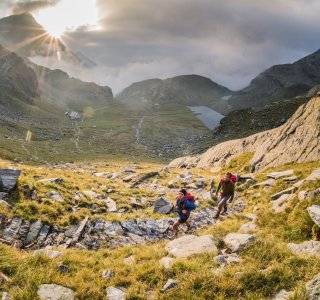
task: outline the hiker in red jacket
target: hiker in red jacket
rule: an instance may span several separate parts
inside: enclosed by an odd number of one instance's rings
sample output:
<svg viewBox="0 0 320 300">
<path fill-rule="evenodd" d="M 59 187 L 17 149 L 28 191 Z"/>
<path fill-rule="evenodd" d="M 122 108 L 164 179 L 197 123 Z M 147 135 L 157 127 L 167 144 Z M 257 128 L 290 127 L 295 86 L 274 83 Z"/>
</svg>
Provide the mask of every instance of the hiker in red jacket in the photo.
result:
<svg viewBox="0 0 320 300">
<path fill-rule="evenodd" d="M 216 194 L 217 196 L 220 190 L 218 209 L 218 210 L 214 218 L 218 218 L 221 212 L 222 208 L 223 206 L 224 208 L 222 214 L 225 214 L 227 211 L 227 203 L 229 199 L 231 203 L 232 202 L 234 197 L 234 189 L 235 191 L 234 183 L 231 179 L 232 174 L 228 172 L 220 182 L 217 189 Z"/>
</svg>

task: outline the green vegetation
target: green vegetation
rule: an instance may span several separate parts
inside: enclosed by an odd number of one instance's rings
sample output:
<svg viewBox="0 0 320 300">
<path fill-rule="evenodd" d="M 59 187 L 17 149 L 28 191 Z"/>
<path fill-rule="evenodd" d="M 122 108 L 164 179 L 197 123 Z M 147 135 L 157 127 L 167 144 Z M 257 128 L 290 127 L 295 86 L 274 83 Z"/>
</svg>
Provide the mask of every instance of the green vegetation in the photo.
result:
<svg viewBox="0 0 320 300">
<path fill-rule="evenodd" d="M 9 290 L 14 299 L 24 300 L 35 299 L 38 286 L 43 283 L 56 283 L 73 289 L 78 299 L 105 299 L 105 288 L 109 286 L 121 286 L 126 288 L 127 299 L 267 299 L 281 289 L 295 292 L 291 299 L 306 299 L 305 283 L 318 273 L 320 268 L 320 258 L 294 255 L 285 245 L 289 242 L 299 242 L 312 239 L 313 224 L 305 208 L 313 204 L 320 204 L 320 198 L 303 201 L 293 200 L 284 212 L 275 214 L 271 207 L 271 194 L 291 186 L 280 178 L 275 186 L 269 192 L 259 188 L 249 187 L 240 194 L 248 203 L 244 213 L 230 217 L 218 225 L 199 230 L 198 234 L 212 234 L 218 247 L 223 247 L 222 240 L 226 234 L 238 231 L 240 226 L 250 220 L 244 216 L 248 213 L 256 213 L 259 229 L 256 234 L 256 241 L 241 253 L 241 264 L 231 265 L 217 272 L 218 265 L 213 255 L 207 254 L 196 255 L 188 259 L 178 259 L 170 270 L 165 269 L 159 264 L 159 260 L 166 255 L 165 242 L 115 249 L 107 249 L 92 251 L 70 249 L 62 251 L 66 254 L 58 259 L 50 259 L 46 257 L 37 257 L 26 251 L 20 251 L 5 245 L 0 244 L 0 271 L 10 278 L 11 282 L 6 282 L 0 287 L 0 291 Z M 100 200 L 84 199 L 76 203 L 81 209 L 75 213 L 69 210 L 74 203 L 73 196 L 75 192 L 89 189 L 102 194 L 109 188 L 115 189 L 109 196 L 116 201 L 120 208 L 129 207 L 130 196 L 144 196 L 153 201 L 157 194 L 151 191 L 148 186 L 137 189 L 128 189 L 121 179 L 114 180 L 93 176 L 92 172 L 104 172 L 108 173 L 121 171 L 130 162 L 80 164 L 69 169 L 49 169 L 45 167 L 22 166 L 20 185 L 27 185 L 37 190 L 39 201 L 26 200 L 21 188 L 20 199 L 11 213 L 2 208 L 0 212 L 12 215 L 20 215 L 30 219 L 41 218 L 51 223 L 55 222 L 60 225 L 70 224 L 88 215 L 92 218 L 118 219 L 151 217 L 156 218 L 161 216 L 154 216 L 150 207 L 140 211 L 129 211 L 120 215 L 100 211 L 96 214 L 92 214 L 91 206 L 95 203 L 101 205 Z M 302 179 L 309 175 L 312 169 L 320 167 L 319 162 L 288 165 L 259 173 L 255 177 L 260 181 L 265 180 L 267 172 L 292 168 L 297 176 Z M 226 169 L 234 171 L 241 168 L 246 172 L 245 166 L 253 154 L 247 153 L 232 161 Z M 172 169 L 170 173 L 161 172 L 155 179 L 159 185 L 165 185 L 182 171 Z M 165 294 L 159 292 L 168 278 L 179 280 L 179 285 Z M 57 203 L 46 197 L 46 193 L 52 189 L 57 190 L 64 198 L 63 204 Z M 65 179 L 61 185 L 50 183 L 38 183 L 39 178 L 50 178 L 57 177 Z M 141 164 L 137 172 L 141 173 L 161 168 L 161 165 L 149 164 Z M 203 176 L 209 179 L 213 174 L 207 170 L 190 169 L 195 176 Z M 320 182 L 309 182 L 301 186 L 299 190 L 313 190 L 318 187 Z M 114 270 L 114 276 L 106 280 L 100 275 L 104 269 Z M 136 264 L 129 266 L 123 263 L 123 259 L 132 255 L 136 258 Z M 59 271 L 58 266 L 62 262 L 70 268 L 68 272 Z M 2 162 L 0 167 L 6 167 L 10 163 Z M 173 192 L 167 198 L 174 200 Z M 210 205 L 203 201 L 203 206 Z"/>
</svg>

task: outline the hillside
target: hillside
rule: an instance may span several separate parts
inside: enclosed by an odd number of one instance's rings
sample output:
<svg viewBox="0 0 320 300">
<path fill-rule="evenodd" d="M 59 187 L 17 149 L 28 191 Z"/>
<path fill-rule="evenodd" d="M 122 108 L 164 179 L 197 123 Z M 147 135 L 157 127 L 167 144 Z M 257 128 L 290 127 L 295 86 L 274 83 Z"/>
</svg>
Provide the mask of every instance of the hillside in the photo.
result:
<svg viewBox="0 0 320 300">
<path fill-rule="evenodd" d="M 228 89 L 222 86 L 221 86 L 207 78 L 197 75 L 183 75 L 163 80 L 157 79 L 144 80 L 146 81 L 134 83 L 116 96 L 117 100 L 137 109 L 147 109 L 151 107 L 163 104 L 178 104 L 188 106 L 208 106 L 223 114 L 227 111 L 226 101 L 221 99 L 222 97 L 230 95 L 232 92 Z"/>
<path fill-rule="evenodd" d="M 314 53 L 307 56 L 291 64 L 275 65 L 260 74 L 252 80 L 249 86 L 234 94 L 228 101 L 232 110 L 252 107 L 259 108 L 273 101 L 291 98 L 305 93 L 314 86 L 320 83 L 320 49 Z"/>
<path fill-rule="evenodd" d="M 251 163 L 252 170 L 257 170 L 266 168 L 279 166 L 287 163 L 311 161 L 315 161 L 319 159 L 320 153 L 320 97 L 318 94 L 307 103 L 302 105 L 288 121 L 280 127 L 267 131 L 262 132 L 245 138 L 226 142 L 213 147 L 200 156 L 179 158 L 170 163 L 170 166 L 196 166 L 198 167 L 221 166 L 228 162 L 233 158 L 244 152 L 253 152 L 254 154 Z"/>
<path fill-rule="evenodd" d="M 310 209 L 319 206 L 319 162 L 288 165 L 256 173 L 253 178 L 244 180 L 237 185 L 237 195 L 234 206 L 229 208 L 228 215 L 217 221 L 212 218 L 216 210 L 215 203 L 208 195 L 209 182 L 212 177 L 218 182 L 221 174 L 199 169 L 182 170 L 151 164 L 134 164 L 130 162 L 63 164 L 51 168 L 46 166 L 33 167 L 1 161 L 0 167 L 18 169 L 22 171 L 18 184 L 18 189 L 12 192 L 6 200 L 11 207 L 2 201 L 0 205 L 0 261 L 1 295 L 9 293 L 13 299 L 35 300 L 40 299 L 40 295 L 63 295 L 69 300 L 80 299 L 112 299 L 111 292 L 130 299 L 269 299 L 281 292 L 283 299 L 305 299 L 315 300 L 319 289 L 317 278 L 320 268 L 318 235 L 320 230 Z M 192 233 L 185 233 L 183 227 L 178 239 L 172 240 L 172 231 L 168 222 L 176 217 L 175 212 L 164 215 L 154 213 L 155 202 L 161 194 L 172 203 L 179 188 L 184 185 L 199 198 L 197 210 L 192 213 Z M 242 157 L 235 157 L 224 170 L 236 171 L 247 168 L 249 160 L 243 158 L 247 153 L 242 153 Z M 289 182 L 284 174 L 294 174 Z M 293 189 L 294 183 L 304 180 L 298 187 Z M 275 176 L 276 180 L 265 180 L 270 176 Z M 274 197 L 278 194 L 283 194 L 280 199 Z M 272 175 L 276 170 L 281 173 Z"/>
</svg>

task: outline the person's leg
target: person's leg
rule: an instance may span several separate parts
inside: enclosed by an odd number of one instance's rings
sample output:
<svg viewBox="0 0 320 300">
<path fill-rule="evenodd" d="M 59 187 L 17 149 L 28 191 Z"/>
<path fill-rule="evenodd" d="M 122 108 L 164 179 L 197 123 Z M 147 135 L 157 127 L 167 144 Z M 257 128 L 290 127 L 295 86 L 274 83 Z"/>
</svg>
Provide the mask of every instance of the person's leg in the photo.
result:
<svg viewBox="0 0 320 300">
<path fill-rule="evenodd" d="M 227 204 L 229 197 L 226 197 L 226 201 L 225 199 L 224 203 L 223 207 L 224 205 L 224 210 L 223 210 L 222 214 L 226 214 L 227 212 Z"/>
<path fill-rule="evenodd" d="M 218 205 L 218 210 L 215 216 L 215 218 L 218 218 L 220 214 L 223 207 L 225 207 L 226 203 L 226 201 L 229 199 L 227 198 L 229 197 L 221 196 L 220 201 Z"/>
<path fill-rule="evenodd" d="M 185 223 L 187 227 L 187 231 L 185 232 L 189 232 L 191 225 L 190 227 L 190 223 L 188 219 Z"/>
<path fill-rule="evenodd" d="M 173 225 L 173 231 L 174 235 L 177 235 L 179 231 L 179 228 L 178 228 L 180 224 L 179 220 L 177 220 Z"/>
</svg>

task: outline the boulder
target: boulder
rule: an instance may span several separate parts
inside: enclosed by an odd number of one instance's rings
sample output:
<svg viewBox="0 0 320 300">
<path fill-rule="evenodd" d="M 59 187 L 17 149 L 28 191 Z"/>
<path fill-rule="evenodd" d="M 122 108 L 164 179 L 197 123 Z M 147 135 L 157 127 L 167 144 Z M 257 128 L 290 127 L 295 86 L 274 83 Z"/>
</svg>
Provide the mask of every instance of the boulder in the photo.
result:
<svg viewBox="0 0 320 300">
<path fill-rule="evenodd" d="M 162 293 L 168 291 L 170 289 L 175 288 L 173 287 L 177 286 L 178 283 L 179 282 L 173 279 L 168 279 L 166 283 L 161 290 Z"/>
<path fill-rule="evenodd" d="M 320 241 L 305 241 L 305 242 L 298 244 L 292 243 L 288 243 L 288 246 L 291 250 L 293 252 L 296 254 L 301 255 L 306 255 L 306 254 L 314 256 L 319 256 L 320 254 Z"/>
<path fill-rule="evenodd" d="M 64 255 L 62 252 L 49 249 L 45 249 L 46 248 L 42 249 L 36 250 L 32 253 L 37 256 L 42 255 L 48 256 L 49 258 L 54 259 L 60 257 Z"/>
<path fill-rule="evenodd" d="M 267 174 L 267 177 L 275 179 L 283 178 L 284 177 L 291 176 L 295 173 L 294 172 L 291 168 L 290 170 L 287 170 L 279 172 L 274 172 Z"/>
<path fill-rule="evenodd" d="M 4 200 L 1 200 L 0 198 L 0 205 L 4 206 L 6 209 L 11 209 L 12 208 L 10 204 Z"/>
<path fill-rule="evenodd" d="M 125 292 L 123 288 L 117 288 L 112 286 L 107 288 L 106 287 L 107 299 L 110 300 L 125 300 L 126 296 Z"/>
<path fill-rule="evenodd" d="M 254 187 L 267 186 L 274 186 L 276 182 L 276 180 L 271 178 L 269 179 L 259 183 L 254 184 Z"/>
<path fill-rule="evenodd" d="M 134 265 L 135 263 L 135 257 L 132 255 L 128 257 L 123 260 L 123 263 L 127 265 Z"/>
<path fill-rule="evenodd" d="M 19 231 L 22 224 L 22 219 L 18 217 L 14 217 L 11 221 L 9 226 L 5 229 L 3 235 L 3 239 L 9 242 L 14 242 L 12 241 L 19 238 Z"/>
<path fill-rule="evenodd" d="M 48 191 L 47 196 L 56 201 L 61 202 L 63 201 L 63 197 L 56 191 L 53 190 L 49 192 Z"/>
<path fill-rule="evenodd" d="M 34 241 L 37 238 L 42 227 L 42 223 L 41 221 L 37 221 L 31 224 L 31 225 L 25 241 L 26 246 L 27 245 Z"/>
<path fill-rule="evenodd" d="M 315 222 L 320 228 L 320 205 L 314 205 L 312 206 L 307 208 L 307 210 L 310 216 L 314 223 Z"/>
<path fill-rule="evenodd" d="M 272 199 L 277 199 L 283 195 L 286 194 L 290 194 L 294 193 L 294 192 L 297 188 L 294 186 L 293 186 L 289 188 L 281 191 L 271 196 Z"/>
<path fill-rule="evenodd" d="M 166 257 L 161 258 L 160 263 L 165 269 L 170 269 L 176 260 L 176 259 L 166 256 Z"/>
<path fill-rule="evenodd" d="M 17 183 L 21 172 L 20 170 L 4 169 L 0 169 L 0 192 L 9 192 L 15 187 Z"/>
<path fill-rule="evenodd" d="M 253 243 L 255 239 L 255 238 L 253 235 L 249 234 L 233 233 L 229 233 L 224 239 L 224 241 L 228 248 L 233 252 L 238 252 L 242 251 L 245 247 Z"/>
<path fill-rule="evenodd" d="M 109 197 L 105 198 L 107 199 L 103 199 L 104 203 L 107 205 L 109 213 L 110 212 L 116 212 L 117 210 L 117 206 L 116 202 Z"/>
<path fill-rule="evenodd" d="M 3 292 L 2 296 L 2 300 L 11 300 L 12 299 L 10 294 L 7 292 Z"/>
<path fill-rule="evenodd" d="M 308 181 L 313 181 L 320 180 L 320 168 L 316 169 L 314 169 L 310 175 L 304 180 Z"/>
<path fill-rule="evenodd" d="M 71 112 L 66 112 L 65 115 L 69 117 L 71 121 L 80 120 L 82 118 L 82 114 L 78 112 L 74 111 L 69 111 Z"/>
<path fill-rule="evenodd" d="M 129 182 L 133 180 L 136 176 L 135 174 L 130 174 L 132 175 L 129 175 L 123 178 L 124 183 L 125 182 Z"/>
<path fill-rule="evenodd" d="M 99 198 L 99 194 L 98 194 L 93 191 L 89 190 L 85 190 L 84 192 L 83 190 L 83 194 L 90 198 L 95 199 Z"/>
<path fill-rule="evenodd" d="M 275 296 L 270 299 L 273 300 L 289 300 L 293 293 L 291 292 L 289 292 L 284 289 L 280 290 Z"/>
<path fill-rule="evenodd" d="M 306 285 L 306 287 L 308 298 L 310 300 L 319 300 L 320 298 L 320 273 L 319 273 L 313 277 Z"/>
<path fill-rule="evenodd" d="M 258 230 L 258 226 L 253 222 L 249 222 L 244 224 L 240 227 L 239 232 L 241 233 L 245 233 L 254 232 Z"/>
<path fill-rule="evenodd" d="M 308 191 L 302 190 L 304 191 L 300 191 L 298 194 L 298 198 L 300 201 L 307 200 L 308 198 Z"/>
<path fill-rule="evenodd" d="M 166 198 L 161 197 L 157 199 L 154 204 L 154 213 L 167 214 L 168 214 L 173 211 L 174 205 L 170 202 L 165 199 Z"/>
<path fill-rule="evenodd" d="M 289 177 L 283 178 L 284 181 L 289 182 L 294 182 L 299 178 L 296 176 L 291 176 Z"/>
<path fill-rule="evenodd" d="M 102 273 L 102 277 L 106 279 L 109 279 L 113 277 L 114 276 L 114 272 L 112 270 L 106 269 L 107 270 L 103 270 Z"/>
<path fill-rule="evenodd" d="M 74 300 L 74 292 L 70 289 L 59 285 L 53 284 L 41 284 L 37 293 L 40 299 L 43 300 Z"/>
<path fill-rule="evenodd" d="M 282 194 L 279 199 L 272 201 L 272 206 L 274 210 L 276 213 L 280 213 L 284 211 L 285 209 L 289 207 L 289 205 L 288 201 L 294 199 L 295 197 L 295 195 L 289 194 Z"/>
<path fill-rule="evenodd" d="M 165 248 L 168 252 L 170 254 L 178 258 L 185 258 L 190 256 L 194 254 L 207 253 L 217 253 L 217 248 L 214 243 L 211 235 L 198 236 L 190 235 L 186 235 L 171 241 L 167 244 Z"/>
</svg>

